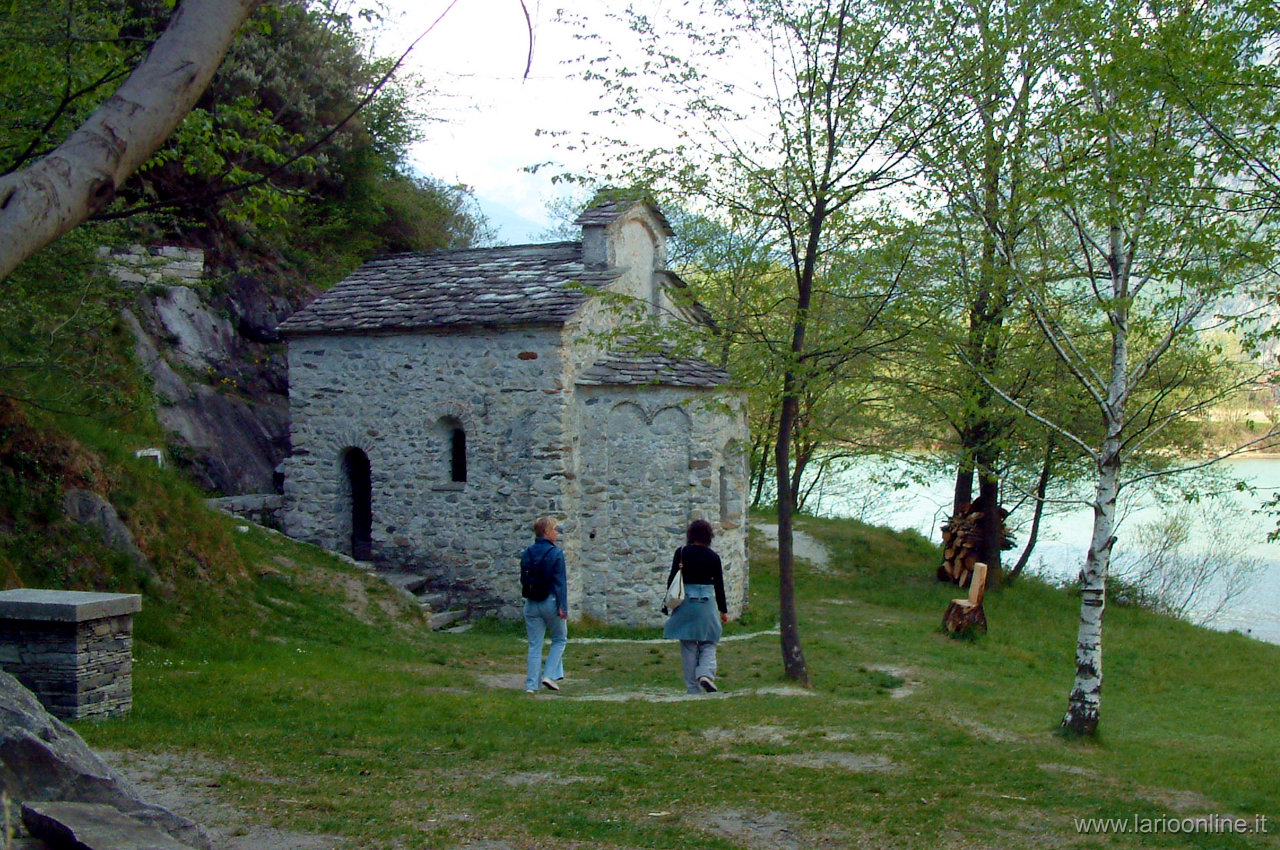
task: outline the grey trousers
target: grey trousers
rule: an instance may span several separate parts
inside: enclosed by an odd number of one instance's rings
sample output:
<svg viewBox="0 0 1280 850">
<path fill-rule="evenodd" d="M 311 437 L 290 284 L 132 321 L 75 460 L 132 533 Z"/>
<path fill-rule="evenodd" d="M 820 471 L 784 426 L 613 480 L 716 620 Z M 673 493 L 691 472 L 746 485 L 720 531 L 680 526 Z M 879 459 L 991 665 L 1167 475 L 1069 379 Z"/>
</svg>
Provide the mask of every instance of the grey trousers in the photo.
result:
<svg viewBox="0 0 1280 850">
<path fill-rule="evenodd" d="M 695 694 L 703 692 L 697 680 L 705 676 L 715 681 L 717 666 L 716 656 L 717 644 L 713 641 L 680 640 L 683 676 L 688 694 Z"/>
</svg>

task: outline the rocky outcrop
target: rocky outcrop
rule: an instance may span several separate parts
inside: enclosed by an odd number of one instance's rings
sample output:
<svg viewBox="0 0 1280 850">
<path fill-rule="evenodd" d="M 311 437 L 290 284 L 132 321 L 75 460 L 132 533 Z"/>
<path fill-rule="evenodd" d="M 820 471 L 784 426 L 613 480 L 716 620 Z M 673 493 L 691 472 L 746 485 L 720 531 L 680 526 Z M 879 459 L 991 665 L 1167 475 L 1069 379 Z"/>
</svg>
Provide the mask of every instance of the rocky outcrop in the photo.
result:
<svg viewBox="0 0 1280 850">
<path fill-rule="evenodd" d="M 198 269 L 202 254 L 194 250 L 137 248 L 108 257 L 118 278 L 138 286 L 136 302 L 122 317 L 135 338 L 135 356 L 152 378 L 159 406 L 158 419 L 173 437 L 170 453 L 202 487 L 227 495 L 278 492 L 276 468 L 289 452 L 287 371 L 276 328 L 296 307 L 288 298 L 271 293 L 262 279 L 249 275 L 233 275 L 212 286 L 191 275 L 193 265 Z"/>
<path fill-rule="evenodd" d="M 210 850 L 211 842 L 201 826 L 162 807 L 146 803 L 128 781 L 94 754 L 75 731 L 45 711 L 34 695 L 9 674 L 0 672 L 0 791 L 15 803 L 60 801 L 105 804 L 124 814 L 163 831 L 183 844 Z"/>
<path fill-rule="evenodd" d="M 167 834 L 119 812 L 110 806 L 102 804 L 56 802 L 52 803 L 30 803 L 22 805 L 22 821 L 30 835 L 44 840 L 53 848 L 69 847 L 78 850 L 191 850 L 191 846 L 177 841 Z"/>
<path fill-rule="evenodd" d="M 80 524 L 89 526 L 98 530 L 107 546 L 128 556 L 139 570 L 149 574 L 153 571 L 146 557 L 137 547 L 132 534 L 109 501 L 99 494 L 88 490 L 73 488 L 66 491 L 63 498 L 63 507 L 68 518 Z"/>
</svg>

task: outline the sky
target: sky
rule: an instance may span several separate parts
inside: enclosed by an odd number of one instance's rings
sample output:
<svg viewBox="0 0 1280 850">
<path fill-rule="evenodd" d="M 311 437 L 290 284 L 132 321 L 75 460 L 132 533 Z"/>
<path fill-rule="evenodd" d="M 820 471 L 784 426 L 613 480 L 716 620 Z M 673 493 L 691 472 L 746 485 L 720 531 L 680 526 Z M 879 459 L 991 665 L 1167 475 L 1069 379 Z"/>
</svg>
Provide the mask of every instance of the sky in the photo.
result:
<svg viewBox="0 0 1280 850">
<path fill-rule="evenodd" d="M 441 93 L 425 102 L 434 119 L 423 126 L 426 138 L 411 149 L 411 163 L 419 172 L 452 183 L 470 185 L 495 225 L 500 226 L 500 242 L 532 242 L 552 224 L 547 204 L 569 191 L 551 183 L 552 168 L 536 176 L 523 170 L 534 163 L 554 161 L 573 169 L 572 154 L 556 149 L 549 137 L 538 137 L 537 131 L 579 129 L 591 120 L 588 112 L 598 103 L 598 92 L 587 83 L 571 78 L 572 71 L 563 63 L 581 50 L 568 28 L 555 22 L 556 9 L 568 5 L 564 0 L 526 0 L 534 31 L 534 51 L 528 79 L 529 30 L 519 0 L 456 0 L 450 8 L 449 0 L 390 0 L 389 26 L 374 37 L 379 55 L 396 55 L 441 18 L 411 53 L 406 68 Z M 523 225 L 513 222 L 517 217 L 527 220 Z M 595 0 L 594 7 L 611 0 Z"/>
</svg>

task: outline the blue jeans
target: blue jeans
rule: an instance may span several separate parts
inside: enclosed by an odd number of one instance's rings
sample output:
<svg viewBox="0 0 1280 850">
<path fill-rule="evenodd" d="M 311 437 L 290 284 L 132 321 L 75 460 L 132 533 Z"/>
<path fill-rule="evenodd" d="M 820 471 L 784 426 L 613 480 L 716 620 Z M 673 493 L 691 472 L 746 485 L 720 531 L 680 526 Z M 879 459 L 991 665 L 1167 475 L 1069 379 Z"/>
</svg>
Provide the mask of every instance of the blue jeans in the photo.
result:
<svg viewBox="0 0 1280 850">
<path fill-rule="evenodd" d="M 687 694 L 697 694 L 702 692 L 698 679 L 705 676 L 714 681 L 717 670 L 717 643 L 712 641 L 681 640 L 682 671 Z"/>
<path fill-rule="evenodd" d="M 537 690 L 543 677 L 542 654 L 544 636 L 549 632 L 551 640 L 551 646 L 546 659 L 545 677 L 554 680 L 563 678 L 563 655 L 567 641 L 567 621 L 559 617 L 555 594 L 540 602 L 525 600 L 524 612 L 528 641 L 527 671 L 525 690 Z"/>
</svg>

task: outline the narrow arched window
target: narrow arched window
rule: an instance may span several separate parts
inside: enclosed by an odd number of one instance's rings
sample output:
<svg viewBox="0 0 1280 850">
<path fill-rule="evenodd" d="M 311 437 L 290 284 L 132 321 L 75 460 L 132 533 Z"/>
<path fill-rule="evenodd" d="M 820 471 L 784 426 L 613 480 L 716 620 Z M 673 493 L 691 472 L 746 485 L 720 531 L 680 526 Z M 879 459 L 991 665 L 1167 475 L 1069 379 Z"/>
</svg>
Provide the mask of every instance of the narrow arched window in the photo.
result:
<svg viewBox="0 0 1280 850">
<path fill-rule="evenodd" d="M 460 427 L 456 427 L 451 430 L 450 447 L 450 474 L 452 482 L 465 482 L 467 478 L 467 459 L 466 436 L 465 431 Z"/>
<path fill-rule="evenodd" d="M 732 489 L 729 475 L 725 466 L 719 466 L 719 479 L 720 522 L 723 525 L 730 521 L 732 514 Z"/>
<path fill-rule="evenodd" d="M 372 487 L 370 462 L 365 452 L 358 448 L 349 448 L 343 455 L 343 469 L 346 479 L 346 490 L 349 495 L 350 527 L 350 554 L 356 560 L 369 560 L 372 556 Z"/>
<path fill-rule="evenodd" d="M 466 430 L 462 422 L 454 416 L 444 416 L 436 421 L 433 431 L 432 461 L 435 471 L 436 480 L 435 489 L 452 490 L 461 489 L 468 479 L 468 450 Z"/>
</svg>

